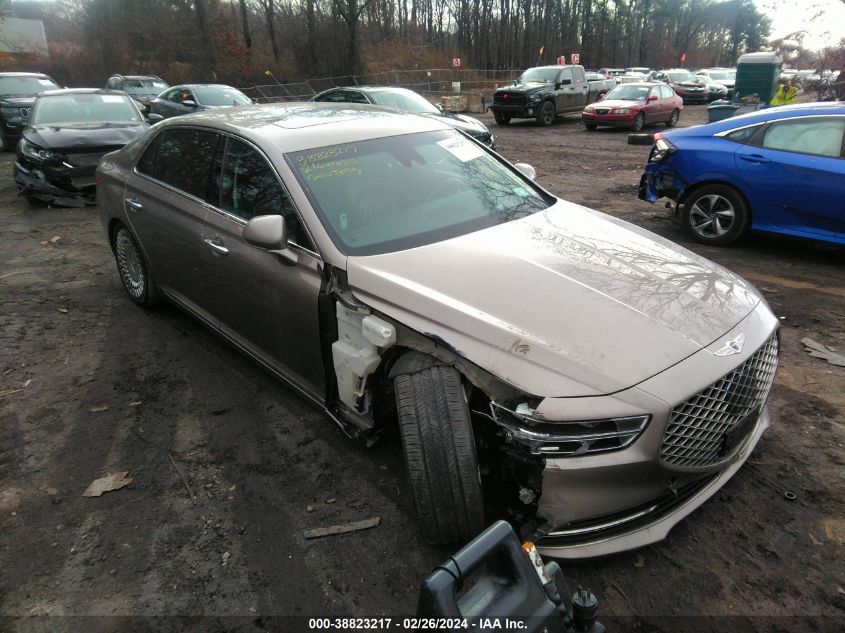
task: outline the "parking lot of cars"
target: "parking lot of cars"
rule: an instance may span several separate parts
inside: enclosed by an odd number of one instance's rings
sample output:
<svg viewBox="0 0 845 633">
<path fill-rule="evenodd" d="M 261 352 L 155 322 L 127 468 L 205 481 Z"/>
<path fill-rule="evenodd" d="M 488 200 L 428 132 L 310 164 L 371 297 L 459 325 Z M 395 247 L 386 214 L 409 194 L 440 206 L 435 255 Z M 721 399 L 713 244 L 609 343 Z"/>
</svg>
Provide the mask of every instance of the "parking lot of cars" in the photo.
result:
<svg viewBox="0 0 845 633">
<path fill-rule="evenodd" d="M 416 536 L 410 490 L 404 481 L 399 435 L 387 433 L 372 449 L 352 444 L 325 418 L 190 319 L 169 308 L 142 314 L 124 294 L 93 210 L 31 207 L 16 194 L 5 154 L 0 169 L 3 251 L 9 253 L 0 274 L 4 311 L 2 447 L 14 467 L 17 484 L 3 493 L 3 594 L 16 613 L 153 613 L 212 612 L 227 615 L 281 614 L 312 611 L 366 615 L 413 609 L 418 581 L 445 554 Z M 627 146 L 624 131 L 602 129 L 588 133 L 574 116 L 543 129 L 527 121 L 496 128 L 498 150 L 512 162 L 533 163 L 539 183 L 564 199 L 596 208 L 654 231 L 730 268 L 759 287 L 781 323 L 782 362 L 771 399 L 773 423 L 747 465 L 709 502 L 659 544 L 603 560 L 567 564 L 566 573 L 602 593 L 606 613 L 624 618 L 772 614 L 758 629 L 776 628 L 778 616 L 822 616 L 845 607 L 845 578 L 835 555 L 845 546 L 841 489 L 845 369 L 805 353 L 803 338 L 840 349 L 845 341 L 841 247 L 753 235 L 729 250 L 693 244 L 663 210 L 635 199 L 650 147 Z M 377 516 L 381 524 L 369 531 L 312 542 L 301 537 L 305 528 Z M 89 482 L 109 471 L 130 471 L 129 487 L 92 500 L 78 496 Z M 685 107 L 679 125 L 703 122 L 704 107 Z M 281 590 L 297 577 L 297 591 Z"/>
</svg>

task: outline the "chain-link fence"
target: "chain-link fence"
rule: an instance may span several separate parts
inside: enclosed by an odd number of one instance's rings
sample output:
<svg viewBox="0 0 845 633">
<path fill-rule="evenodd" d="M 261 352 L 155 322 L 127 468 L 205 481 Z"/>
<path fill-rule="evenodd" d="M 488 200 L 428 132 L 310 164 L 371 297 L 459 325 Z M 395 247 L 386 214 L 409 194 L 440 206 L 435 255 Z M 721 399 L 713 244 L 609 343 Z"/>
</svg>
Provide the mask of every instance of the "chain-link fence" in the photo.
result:
<svg viewBox="0 0 845 633">
<path fill-rule="evenodd" d="M 335 87 L 362 86 L 394 86 L 408 88 L 421 93 L 442 94 L 457 92 L 491 93 L 498 86 L 509 83 L 519 75 L 521 71 L 515 70 L 454 69 L 394 70 L 384 72 L 313 79 L 292 83 L 277 83 L 240 88 L 244 93 L 259 103 L 307 100 L 319 92 Z"/>
</svg>

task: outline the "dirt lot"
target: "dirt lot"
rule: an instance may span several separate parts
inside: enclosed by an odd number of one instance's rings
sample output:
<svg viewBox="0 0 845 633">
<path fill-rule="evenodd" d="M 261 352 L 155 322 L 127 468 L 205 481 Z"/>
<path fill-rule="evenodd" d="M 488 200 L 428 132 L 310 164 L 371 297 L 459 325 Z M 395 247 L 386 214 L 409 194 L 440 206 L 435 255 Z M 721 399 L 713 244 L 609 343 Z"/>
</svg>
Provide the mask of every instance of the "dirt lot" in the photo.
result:
<svg viewBox="0 0 845 633">
<path fill-rule="evenodd" d="M 300 630 L 305 623 L 284 616 L 367 616 L 413 614 L 420 579 L 450 551 L 426 546 L 417 536 L 397 438 L 389 437 L 371 449 L 347 440 L 328 420 L 206 329 L 171 307 L 145 313 L 125 297 L 93 209 L 32 209 L 16 194 L 11 176 L 12 155 L 0 156 L 0 337 L 0 616 L 0 631 L 63 630 Z M 650 148 L 627 145 L 624 131 L 587 132 L 574 117 L 545 130 L 527 122 L 495 129 L 500 152 L 511 160 L 531 162 L 538 170 L 538 181 L 558 195 L 642 225 L 725 265 L 760 286 L 783 324 L 781 365 L 770 401 L 773 423 L 749 462 L 726 487 L 657 545 L 611 558 L 562 565 L 571 585 L 592 587 L 613 630 L 843 630 L 845 626 L 845 370 L 807 355 L 800 342 L 804 336 L 845 351 L 845 249 L 756 235 L 727 250 L 692 245 L 663 208 L 636 200 L 636 185 Z M 376 516 L 382 524 L 365 532 L 308 541 L 301 535 L 306 528 Z M 92 480 L 114 471 L 129 471 L 132 484 L 98 498 L 80 496 Z M 685 109 L 681 125 L 704 120 L 701 106 Z M 120 616 L 89 619 L 23 617 L 32 615 Z"/>
</svg>

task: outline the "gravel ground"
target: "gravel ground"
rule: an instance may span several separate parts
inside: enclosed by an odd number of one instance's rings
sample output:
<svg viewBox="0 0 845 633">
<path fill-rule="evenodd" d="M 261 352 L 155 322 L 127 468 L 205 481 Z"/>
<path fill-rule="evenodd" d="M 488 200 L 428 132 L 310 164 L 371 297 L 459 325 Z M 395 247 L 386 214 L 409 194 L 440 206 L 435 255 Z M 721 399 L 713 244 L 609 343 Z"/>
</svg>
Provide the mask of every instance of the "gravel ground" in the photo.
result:
<svg viewBox="0 0 845 633">
<path fill-rule="evenodd" d="M 126 298 L 93 209 L 32 208 L 17 196 L 11 176 L 12 154 L 1 154 L 0 161 L 0 612 L 0 631 L 251 630 L 300 630 L 308 622 L 285 617 L 412 615 L 420 581 L 450 551 L 425 545 L 417 535 L 397 437 L 389 435 L 371 449 L 345 438 L 330 421 L 191 318 L 168 306 L 145 313 Z M 845 474 L 845 370 L 809 356 L 799 342 L 805 337 L 845 350 L 845 249 L 755 234 L 727 250 L 692 244 L 662 206 L 637 201 L 636 187 L 650 148 L 627 145 L 625 131 L 586 132 L 575 116 L 544 129 L 527 122 L 497 128 L 489 115 L 479 115 L 497 134 L 499 151 L 509 159 L 535 165 L 539 182 L 556 194 L 646 227 L 734 270 L 760 287 L 783 323 L 781 365 L 770 401 L 773 424 L 746 465 L 719 493 L 657 545 L 604 559 L 562 564 L 571 586 L 591 586 L 613 630 L 843 630 L 845 626 Z M 369 531 L 305 541 L 304 529 L 377 516 L 382 523 Z M 114 471 L 128 471 L 132 483 L 95 499 L 80 496 L 92 480 Z M 704 107 L 688 107 L 680 125 L 704 121 Z M 32 616 L 94 616 L 90 618 L 28 618 Z"/>
</svg>

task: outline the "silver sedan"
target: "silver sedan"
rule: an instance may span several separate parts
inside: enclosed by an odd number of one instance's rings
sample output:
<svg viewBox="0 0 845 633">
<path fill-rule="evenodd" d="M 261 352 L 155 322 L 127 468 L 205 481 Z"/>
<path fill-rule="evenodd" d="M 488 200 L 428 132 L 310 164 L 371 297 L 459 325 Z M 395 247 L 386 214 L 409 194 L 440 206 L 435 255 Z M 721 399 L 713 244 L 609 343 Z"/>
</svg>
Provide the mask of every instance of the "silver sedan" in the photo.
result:
<svg viewBox="0 0 845 633">
<path fill-rule="evenodd" d="M 662 540 L 673 526 L 716 492 L 742 466 L 769 423 L 764 405 L 776 371 L 777 321 L 757 291 L 732 273 L 676 245 L 626 223 L 557 198 L 534 183 L 531 166 L 514 165 L 440 120 L 345 104 L 296 104 L 248 107 L 169 119 L 102 161 L 98 169 L 98 208 L 126 292 L 144 308 L 164 298 L 194 315 L 320 407 L 351 436 L 374 436 L 388 425 L 398 425 L 412 494 L 423 534 L 433 542 L 467 541 L 495 516 L 507 516 L 533 536 L 542 552 L 561 557 L 596 556 Z"/>
</svg>

